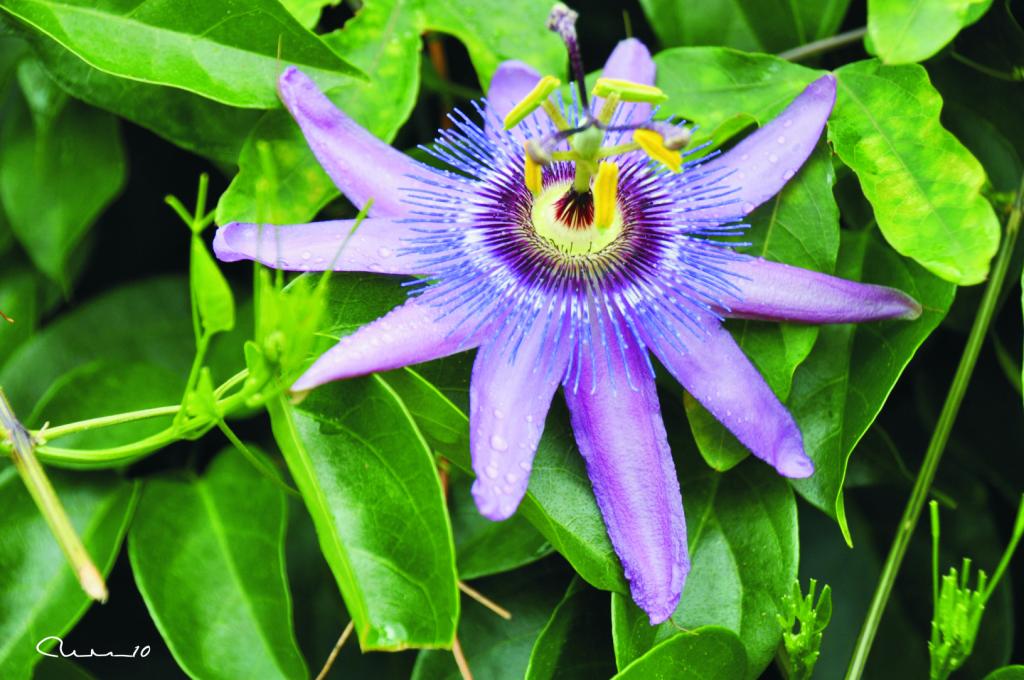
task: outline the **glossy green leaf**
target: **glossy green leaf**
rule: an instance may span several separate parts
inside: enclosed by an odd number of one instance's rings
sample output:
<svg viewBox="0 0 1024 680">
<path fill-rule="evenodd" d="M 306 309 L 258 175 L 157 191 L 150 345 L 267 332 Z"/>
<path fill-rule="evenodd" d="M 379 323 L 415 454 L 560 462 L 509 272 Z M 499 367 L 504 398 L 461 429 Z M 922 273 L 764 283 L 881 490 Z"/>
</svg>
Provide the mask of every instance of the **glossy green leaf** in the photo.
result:
<svg viewBox="0 0 1024 680">
<path fill-rule="evenodd" d="M 523 678 L 526 671 L 535 639 L 547 623 L 551 614 L 563 595 L 567 579 L 547 560 L 527 568 L 474 583 L 475 588 L 508 610 L 512 615 L 511 620 L 505 620 L 468 597 L 464 598 L 459 630 L 459 640 L 471 671 L 476 678 Z M 458 680 L 462 677 L 449 651 L 429 650 L 419 653 L 411 679 L 416 680 Z"/>
<path fill-rule="evenodd" d="M 819 72 L 770 55 L 750 54 L 727 48 L 711 47 L 670 48 L 656 55 L 657 84 L 669 97 L 659 111 L 677 115 L 700 126 L 694 139 L 693 146 L 709 139 L 719 146 L 750 122 L 764 124 L 791 102 L 808 84 L 819 76 Z"/>
<path fill-rule="evenodd" d="M 468 51 L 481 84 L 486 85 L 501 62 L 510 59 L 526 61 L 541 73 L 562 77 L 567 61 L 565 49 L 558 37 L 546 29 L 547 18 L 553 3 L 548 0 L 520 0 L 510 3 L 503 0 L 423 0 L 424 29 L 451 34 L 460 40 Z"/>
<path fill-rule="evenodd" d="M 986 176 L 978 160 L 938 121 L 942 100 L 930 83 L 924 69 L 917 65 L 885 66 L 874 60 L 854 63 L 837 69 L 838 91 L 837 105 L 829 122 L 829 137 L 841 159 L 856 172 L 865 195 L 872 204 L 879 227 L 887 240 L 899 253 L 915 259 L 936 275 L 960 285 L 976 284 L 985 278 L 999 241 L 999 225 L 992 207 L 980 194 Z"/>
<path fill-rule="evenodd" d="M 219 453 L 203 473 L 156 477 L 146 482 L 129 535 L 128 550 L 134 577 L 152 618 L 181 668 L 193 678 L 306 678 L 308 674 L 294 638 L 290 598 L 284 571 L 283 550 L 286 522 L 285 494 L 232 448 Z"/>
<path fill-rule="evenodd" d="M 96 680 L 95 676 L 88 673 L 80 666 L 66 659 L 60 658 L 46 657 L 37 665 L 32 680 Z"/>
<path fill-rule="evenodd" d="M 611 647 L 610 626 L 607 618 L 609 594 L 591 588 L 578 579 L 574 579 L 564 597 L 535 641 L 526 674 L 526 680 L 541 680 L 608 677 L 614 674 L 615 668 Z"/>
<path fill-rule="evenodd" d="M 43 658 L 35 646 L 48 636 L 64 636 L 85 612 L 91 602 L 83 591 L 59 547 L 13 466 L 7 465 L 0 472 L 0 511 L 5 519 L 0 528 L 0 675 L 7 680 L 26 680 L 32 676 L 32 667 Z M 97 566 L 104 575 L 108 574 L 119 551 L 137 496 L 137 485 L 107 473 L 72 474 L 54 471 L 50 477 L 72 523 Z M 49 650 L 57 641 L 51 639 L 41 647 Z"/>
<path fill-rule="evenodd" d="M 686 472 L 681 477 L 691 562 L 691 569 L 678 607 L 671 620 L 652 628 L 645 613 L 623 595 L 613 599 L 613 624 L 616 660 L 620 669 L 627 667 L 658 644 L 679 631 L 709 625 L 726 627 L 740 636 L 749 664 L 746 678 L 756 678 L 769 663 L 782 637 L 776 614 L 781 612 L 781 599 L 789 592 L 797 572 L 798 552 L 796 505 L 790 486 L 769 467 L 757 460 L 749 460 L 724 474 L 707 470 L 697 461 L 678 466 Z"/>
<path fill-rule="evenodd" d="M 1024 680 L 1024 665 L 1010 665 L 993 671 L 984 678 L 984 680 Z"/>
<path fill-rule="evenodd" d="M 538 448 L 527 492 L 518 512 L 533 524 L 549 543 L 567 559 L 584 579 L 598 588 L 625 592 L 626 588 L 620 563 L 609 541 L 582 459 L 577 450 L 564 405 L 557 398 L 546 421 L 544 433 Z M 449 359 L 419 366 L 404 373 L 396 372 L 385 377 L 399 393 L 414 416 L 423 413 L 434 413 L 443 406 L 452 410 L 452 417 L 460 417 L 467 429 L 468 390 L 470 367 L 465 354 Z M 468 448 L 462 440 L 458 445 L 438 449 L 450 460 L 467 474 L 473 474 Z"/>
<path fill-rule="evenodd" d="M 120 191 L 125 181 L 125 160 L 116 121 L 112 116 L 68 99 L 35 60 L 25 60 L 18 66 L 25 104 L 16 103 L 0 128 L 0 197 L 14 233 L 39 269 L 63 286 L 68 287 L 68 263 L 89 227 Z"/>
<path fill-rule="evenodd" d="M 778 52 L 830 36 L 839 29 L 850 0 L 723 0 L 711 2 L 691 3 L 681 0 L 641 0 L 641 5 L 651 25 L 664 47 L 711 45 L 719 45 L 754 52 Z"/>
<path fill-rule="evenodd" d="M 799 493 L 810 502 L 835 518 L 850 542 L 841 492 L 849 455 L 881 409 L 897 380 L 921 344 L 941 321 L 952 302 L 955 286 L 939 279 L 914 263 L 899 256 L 883 244 L 874 232 L 844 232 L 837 271 L 840 277 L 892 286 L 905 291 L 921 303 L 924 313 L 916 321 L 892 321 L 822 327 L 817 344 L 805 363 L 797 370 L 787 405 L 801 430 L 808 455 L 814 460 L 816 471 L 810 478 L 792 482 Z"/>
<path fill-rule="evenodd" d="M 389 143 L 413 110 L 419 86 L 420 20 L 417 3 L 411 0 L 369 0 L 343 28 L 325 37 L 325 42 L 338 53 L 364 70 L 372 79 L 367 83 L 350 82 L 343 87 L 325 90 L 330 98 L 343 110 L 372 133 Z M 285 111 L 276 111 L 267 114 L 248 138 L 239 159 L 239 172 L 218 203 L 217 222 L 223 224 L 232 220 L 284 224 L 310 221 L 325 204 L 338 195 L 338 190 L 320 167 L 305 141 L 299 128 Z"/>
<path fill-rule="evenodd" d="M 203 241 L 197 236 L 193 236 L 191 240 L 190 284 L 204 333 L 211 334 L 231 330 L 235 324 L 235 308 L 233 295 L 230 287 Z"/>
<path fill-rule="evenodd" d="M 960 30 L 980 17 L 992 5 L 992 0 L 868 0 L 868 39 L 873 53 L 889 64 L 909 63 L 922 61 L 932 56 L 953 39 Z"/>
<path fill-rule="evenodd" d="M 753 244 L 743 251 L 748 254 L 830 274 L 834 270 L 839 244 L 839 211 L 832 193 L 835 177 L 829 149 L 823 142 L 799 172 L 774 199 L 757 209 L 748 220 L 751 227 L 742 239 Z M 794 372 L 812 350 L 818 333 L 818 326 L 736 320 L 726 323 L 737 341 L 779 398 L 784 401 L 788 397 Z M 748 455 L 747 449 L 706 410 L 690 397 L 685 400 L 689 421 L 699 448 L 707 463 L 717 470 L 727 470 Z"/>
<path fill-rule="evenodd" d="M 401 649 L 409 646 L 444 647 L 451 645 L 458 616 L 457 578 L 451 529 L 444 506 L 444 498 L 431 453 L 398 395 L 379 376 L 318 387 L 298 407 L 277 399 L 270 408 L 274 434 L 316 526 L 322 550 L 338 582 L 363 649 Z"/>
<path fill-rule="evenodd" d="M 281 0 L 281 4 L 304 26 L 311 29 L 315 28 L 325 7 L 332 6 L 337 6 L 341 0 Z"/>
<path fill-rule="evenodd" d="M 0 310 L 15 322 L 9 323 L 0 318 L 0 368 L 17 347 L 27 340 L 35 331 L 40 313 L 38 297 L 40 285 L 37 275 L 27 267 L 18 265 L 8 268 L 5 261 L 0 267 L 3 267 L 3 275 L 0 279 Z"/>
<path fill-rule="evenodd" d="M 616 680 L 730 680 L 747 676 L 747 662 L 743 644 L 734 632 L 725 628 L 705 626 L 695 630 L 679 633 L 658 644 L 615 676 Z"/>
<path fill-rule="evenodd" d="M 115 76 L 90 65 L 46 35 L 22 30 L 49 74 L 62 89 L 78 99 L 131 121 L 148 129 L 167 140 L 189 151 L 224 162 L 236 162 L 246 136 L 262 115 L 261 111 L 231 107 L 184 90 Z"/>
<path fill-rule="evenodd" d="M 174 1 L 146 2 L 142 0 L 8 0 L 0 8 L 30 29 L 50 37 L 94 67 L 111 74 L 148 83 L 177 87 L 229 105 L 251 108 L 276 108 L 275 82 L 282 63 L 298 65 L 325 87 L 351 83 L 359 73 L 306 30 L 276 0 L 205 0 L 184 6 Z"/>
</svg>

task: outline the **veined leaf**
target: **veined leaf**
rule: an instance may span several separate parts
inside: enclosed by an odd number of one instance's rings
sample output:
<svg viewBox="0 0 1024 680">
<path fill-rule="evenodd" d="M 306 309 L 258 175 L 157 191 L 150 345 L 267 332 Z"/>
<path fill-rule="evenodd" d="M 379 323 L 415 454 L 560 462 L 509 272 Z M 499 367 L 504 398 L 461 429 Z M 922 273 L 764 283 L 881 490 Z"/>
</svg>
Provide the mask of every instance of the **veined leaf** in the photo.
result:
<svg viewBox="0 0 1024 680">
<path fill-rule="evenodd" d="M 612 644 L 609 622 L 605 615 L 595 616 L 595 612 L 607 613 L 609 597 L 607 593 L 592 589 L 577 578 L 570 585 L 568 590 L 534 643 L 529 665 L 525 676 L 526 680 L 545 680 L 557 678 L 585 678 L 610 677 L 614 672 L 614 662 L 611 651 Z"/>
<path fill-rule="evenodd" d="M 746 656 L 742 643 L 736 633 L 725 628 L 710 626 L 704 626 L 695 630 L 678 633 L 658 644 L 623 669 L 615 676 L 615 680 L 644 680 L 656 678 L 671 678 L 675 680 L 729 680 L 748 676 Z"/>
<path fill-rule="evenodd" d="M 979 19 L 992 4 L 992 0 L 868 0 L 868 43 L 872 52 L 889 64 L 909 63 L 922 61 L 932 56 L 953 39 L 961 29 Z"/>
</svg>

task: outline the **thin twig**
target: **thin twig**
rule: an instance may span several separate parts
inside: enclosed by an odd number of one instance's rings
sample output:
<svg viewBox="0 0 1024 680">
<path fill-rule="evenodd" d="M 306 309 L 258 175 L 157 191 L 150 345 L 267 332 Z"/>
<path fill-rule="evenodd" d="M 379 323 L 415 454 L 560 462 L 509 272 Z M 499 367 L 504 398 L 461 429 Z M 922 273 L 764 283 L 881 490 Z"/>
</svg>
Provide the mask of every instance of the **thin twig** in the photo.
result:
<svg viewBox="0 0 1024 680">
<path fill-rule="evenodd" d="M 460 673 L 463 680 L 473 680 L 473 677 L 463 652 L 457 636 L 455 636 L 453 643 L 452 651 Z"/>
<path fill-rule="evenodd" d="M 0 388 L 0 439 L 9 439 L 13 461 L 28 490 L 69 562 L 82 588 L 91 599 L 103 602 L 107 600 L 108 592 L 103 576 L 95 565 L 74 528 L 50 481 L 35 454 L 35 444 L 30 434 L 16 417 L 4 392 Z"/>
<path fill-rule="evenodd" d="M 459 580 L 458 586 L 461 591 L 500 617 L 506 620 L 511 620 L 512 616 L 510 612 L 464 582 Z"/>
<path fill-rule="evenodd" d="M 354 629 L 354 621 L 350 620 L 340 636 L 328 657 L 323 667 L 317 676 L 315 680 L 324 680 L 332 667 L 337 657 L 345 643 L 352 633 Z"/>
<path fill-rule="evenodd" d="M 859 680 L 864 672 L 867 660 L 884 611 L 921 512 L 927 499 L 936 472 L 986 336 L 1014 250 L 1024 209 L 1024 176 L 988 282 L 965 347 L 909 499 L 899 524 L 866 617 L 858 637 L 845 680 Z"/>
<path fill-rule="evenodd" d="M 867 31 L 866 27 L 861 27 L 831 37 L 816 41 L 782 52 L 777 55 L 779 58 L 791 61 L 800 61 L 859 41 L 865 36 Z"/>
</svg>

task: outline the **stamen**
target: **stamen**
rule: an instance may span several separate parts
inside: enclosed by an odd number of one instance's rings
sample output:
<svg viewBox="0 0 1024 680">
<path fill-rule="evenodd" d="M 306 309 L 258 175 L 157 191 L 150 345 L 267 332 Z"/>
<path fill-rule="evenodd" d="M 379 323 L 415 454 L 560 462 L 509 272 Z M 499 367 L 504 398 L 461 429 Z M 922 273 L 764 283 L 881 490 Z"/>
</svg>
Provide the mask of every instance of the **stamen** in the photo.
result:
<svg viewBox="0 0 1024 680">
<path fill-rule="evenodd" d="M 668 99 L 667 95 L 658 87 L 646 85 L 625 80 L 601 77 L 597 80 L 593 92 L 594 96 L 601 97 L 607 97 L 613 94 L 618 94 L 621 100 L 625 102 L 638 102 L 654 104 L 660 104 Z"/>
<path fill-rule="evenodd" d="M 522 121 L 545 102 L 550 95 L 561 85 L 561 80 L 552 76 L 544 76 L 535 86 L 507 115 L 504 120 L 504 130 L 510 130 Z"/>
<path fill-rule="evenodd" d="M 663 122 L 658 121 L 648 123 L 644 127 L 654 131 L 662 136 L 664 145 L 667 149 L 674 150 L 680 150 L 687 146 L 691 140 L 692 136 L 692 131 L 688 128 Z"/>
<path fill-rule="evenodd" d="M 681 172 L 682 159 L 679 151 L 667 147 L 663 136 L 654 130 L 646 129 L 638 129 L 633 132 L 633 139 L 650 158 L 663 164 L 676 173 Z"/>
<path fill-rule="evenodd" d="M 533 160 L 530 151 L 531 144 L 528 140 L 524 145 L 525 149 L 524 160 L 524 178 L 525 184 L 532 194 L 536 196 L 542 191 L 542 166 Z"/>
<path fill-rule="evenodd" d="M 575 26 L 578 14 L 563 3 L 559 2 L 553 6 L 548 19 L 548 30 L 558 33 L 565 44 L 569 54 L 572 71 L 580 97 L 580 106 L 583 111 L 589 111 L 589 104 L 584 79 L 585 73 L 577 37 Z"/>
<path fill-rule="evenodd" d="M 600 163 L 592 191 L 594 198 L 594 226 L 601 231 L 611 226 L 614 220 L 617 203 L 617 189 L 619 173 L 619 166 L 614 162 L 606 161 Z"/>
</svg>

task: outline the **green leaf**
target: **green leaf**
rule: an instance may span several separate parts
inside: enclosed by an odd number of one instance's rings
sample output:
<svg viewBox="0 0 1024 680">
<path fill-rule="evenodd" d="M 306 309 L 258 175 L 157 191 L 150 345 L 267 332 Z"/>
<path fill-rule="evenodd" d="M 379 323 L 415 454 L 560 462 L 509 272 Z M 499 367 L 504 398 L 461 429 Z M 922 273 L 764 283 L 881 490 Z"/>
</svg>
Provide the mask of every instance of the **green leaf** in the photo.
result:
<svg viewBox="0 0 1024 680">
<path fill-rule="evenodd" d="M 724 626 L 740 636 L 749 664 L 745 678 L 756 678 L 769 663 L 783 635 L 776 617 L 781 611 L 782 598 L 789 593 L 797 573 L 798 551 L 796 504 L 790 486 L 762 461 L 750 460 L 723 474 L 704 469 L 698 463 L 677 465 L 688 472 L 681 480 L 688 528 L 691 568 L 680 603 L 671 620 L 652 628 L 645 613 L 623 595 L 613 598 L 613 624 L 616 658 L 619 668 L 626 668 L 656 645 L 679 631 L 706 625 Z"/>
<path fill-rule="evenodd" d="M 211 335 L 215 333 L 231 330 L 235 324 L 235 308 L 233 295 L 230 287 L 213 258 L 200 238 L 194 235 L 191 240 L 190 284 L 205 334 Z"/>
<path fill-rule="evenodd" d="M 0 676 L 10 680 L 30 679 L 33 666 L 43 658 L 35 647 L 45 636 L 64 636 L 85 612 L 90 603 L 14 467 L 9 465 L 0 470 L 0 511 L 5 519 L 0 528 Z M 50 478 L 75 528 L 96 565 L 104 575 L 109 574 L 120 548 L 137 496 L 137 485 L 107 473 L 73 474 L 51 471 Z M 57 641 L 51 639 L 42 649 L 50 649 Z"/>
<path fill-rule="evenodd" d="M 1024 665 L 1011 665 L 994 670 L 983 679 L 985 680 L 1024 680 Z"/>
<path fill-rule="evenodd" d="M 315 28 L 319 22 L 320 16 L 324 8 L 330 6 L 337 6 L 341 0 L 281 0 L 281 4 L 294 16 L 297 21 L 305 27 L 311 29 Z"/>
<path fill-rule="evenodd" d="M 44 34 L 22 31 L 30 41 L 37 56 L 42 62 L 47 72 L 63 90 L 78 99 L 136 123 L 184 149 L 226 163 L 235 163 L 246 137 L 262 115 L 261 111 L 231 107 L 178 88 L 161 86 L 113 75 L 93 67 Z"/>
<path fill-rule="evenodd" d="M 666 47 L 706 45 L 720 45 L 752 52 L 777 52 L 831 36 L 839 29 L 850 0 L 722 0 L 710 2 L 690 3 L 683 0 L 641 0 L 641 5 L 661 43 Z"/>
<path fill-rule="evenodd" d="M 986 177 L 981 165 L 957 139 L 940 125 L 941 98 L 928 81 L 927 71 L 917 65 L 885 66 L 873 60 L 846 65 L 835 72 L 838 80 L 838 101 L 829 123 L 829 137 L 841 159 L 855 171 L 886 240 L 901 254 L 911 257 L 938 276 L 963 286 L 983 281 L 999 241 L 999 225 L 993 209 L 980 193 Z"/>
<path fill-rule="evenodd" d="M 747 663 L 743 645 L 735 633 L 728 629 L 712 626 L 706 626 L 677 634 L 660 643 L 615 676 L 616 680 L 728 680 L 747 676 Z"/>
<path fill-rule="evenodd" d="M 609 677 L 614 674 L 615 667 L 611 652 L 611 640 L 607 617 L 594 612 L 607 612 L 609 594 L 590 588 L 577 578 L 573 580 L 563 599 L 555 609 L 547 623 L 535 641 L 525 677 L 530 680 Z"/>
<path fill-rule="evenodd" d="M 692 144 L 697 145 L 709 139 L 720 145 L 750 122 L 764 124 L 793 100 L 820 72 L 768 55 L 750 54 L 727 48 L 711 47 L 669 48 L 654 57 L 657 68 L 657 84 L 669 97 L 660 109 L 661 113 L 678 115 L 700 126 Z"/>
<path fill-rule="evenodd" d="M 797 370 L 787 405 L 801 430 L 808 455 L 815 461 L 815 474 L 809 478 L 792 482 L 797 491 L 811 503 L 836 518 L 850 543 L 842 496 L 842 487 L 850 454 L 879 412 L 900 375 L 919 347 L 942 319 L 952 302 L 955 286 L 941 280 L 887 248 L 872 231 L 844 232 L 836 274 L 840 277 L 891 286 L 905 291 L 922 304 L 923 315 L 915 321 L 892 321 L 822 327 L 817 344 L 805 363 Z"/>
<path fill-rule="evenodd" d="M 467 580 L 509 571 L 536 561 L 550 554 L 553 550 L 551 545 L 523 515 L 517 514 L 504 522 L 494 522 L 483 517 L 476 506 L 470 493 L 471 477 L 455 474 L 449 482 L 449 511 L 455 539 L 456 555 L 460 578 Z M 421 417 L 416 413 L 417 422 L 423 430 Z"/>
<path fill-rule="evenodd" d="M 35 332 L 40 312 L 38 299 L 41 286 L 36 274 L 26 267 L 17 265 L 9 267 L 6 261 L 1 265 L 4 274 L 0 280 L 0 310 L 15 321 L 10 323 L 0 319 L 0 368 L 16 348 L 26 341 Z"/>
<path fill-rule="evenodd" d="M 248 108 L 276 108 L 275 82 L 283 64 L 296 64 L 326 88 L 349 83 L 358 72 L 306 30 L 276 0 L 209 0 L 191 5 L 186 12 L 174 2 L 146 2 L 142 0 L 8 0 L 0 8 L 30 29 L 50 37 L 94 67 L 110 74 L 148 83 L 184 89 L 225 104 Z"/>
<path fill-rule="evenodd" d="M 453 540 L 433 457 L 398 395 L 377 376 L 332 384 L 315 390 L 297 407 L 279 399 L 269 405 L 274 434 L 315 524 L 323 552 L 336 577 L 364 651 L 410 647 L 448 647 L 452 643 L 459 610 Z"/>
<path fill-rule="evenodd" d="M 283 551 L 286 522 L 285 494 L 232 448 L 217 455 L 204 473 L 154 477 L 146 482 L 129 536 L 128 549 L 134 578 L 156 625 L 181 668 L 193 678 L 304 678 L 309 676 L 293 635 L 290 598 L 284 570 Z"/>
<path fill-rule="evenodd" d="M 757 209 L 748 220 L 751 227 L 742 240 L 753 243 L 744 253 L 812 270 L 833 273 L 839 246 L 839 211 L 831 191 L 836 180 L 827 144 L 821 143 L 799 172 L 774 199 Z M 810 353 L 818 334 L 818 326 L 736 320 L 726 323 L 737 341 L 779 398 L 784 401 L 788 397 L 794 372 Z M 688 395 L 685 401 L 688 418 L 700 451 L 709 465 L 718 470 L 727 470 L 748 455 L 748 450 L 704 408 Z"/>
<path fill-rule="evenodd" d="M 551 559 L 526 568 L 474 583 L 475 588 L 511 612 L 512 618 L 506 621 L 467 596 L 460 622 L 459 641 L 474 677 L 481 678 L 522 678 L 526 671 L 534 641 L 548 621 L 552 611 L 559 602 L 565 588 L 564 572 L 556 570 Z M 449 651 L 426 650 L 418 655 L 411 680 L 458 680 L 462 677 Z"/>
<path fill-rule="evenodd" d="M 69 284 L 67 270 L 71 256 L 92 223 L 121 190 L 125 180 L 125 160 L 116 120 L 111 116 L 71 100 L 46 75 L 36 60 L 21 61 L 18 72 L 26 102 L 17 101 L 7 116 L 0 133 L 0 196 L 15 235 L 39 269 L 66 288 Z"/>
<path fill-rule="evenodd" d="M 546 29 L 547 18 L 553 3 L 548 0 L 520 0 L 512 3 L 501 0 L 423 0 L 424 28 L 453 35 L 465 45 L 481 83 L 486 86 L 500 63 L 511 58 L 528 62 L 542 74 L 562 76 L 565 71 L 566 57 L 564 46 L 556 35 Z"/>
<path fill-rule="evenodd" d="M 96 680 L 96 678 L 77 665 L 66 659 L 61 658 L 45 657 L 36 667 L 33 676 L 33 680 Z"/>
<path fill-rule="evenodd" d="M 364 70 L 373 79 L 367 83 L 348 82 L 345 86 L 326 90 L 326 94 L 354 120 L 384 141 L 390 142 L 412 112 L 419 87 L 420 31 L 417 3 L 410 0 L 368 0 L 343 29 L 324 37 L 325 42 L 336 52 Z M 308 222 L 329 201 L 338 196 L 338 190 L 320 167 L 305 141 L 299 128 L 285 111 L 275 111 L 267 114 L 247 139 L 239 160 L 239 173 L 219 201 L 216 221 L 221 224 L 234 220 L 281 224 Z"/>
<path fill-rule="evenodd" d="M 873 53 L 889 64 L 911 63 L 925 60 L 935 54 L 955 37 L 961 29 L 978 20 L 991 5 L 993 0 L 868 0 L 868 43 Z"/>
<path fill-rule="evenodd" d="M 548 417 L 535 460 L 528 489 L 519 511 L 573 566 L 582 577 L 597 588 L 626 592 L 626 586 L 619 561 L 611 545 L 581 457 L 575 444 L 564 405 L 556 400 Z M 413 415 L 436 414 L 441 407 L 449 409 L 452 418 L 460 418 L 465 432 L 468 428 L 467 410 L 470 367 L 466 354 L 448 359 L 387 375 L 386 380 L 397 390 Z M 473 474 L 468 448 L 463 438 L 455 445 L 438 449 L 466 474 Z M 451 400 L 440 398 L 439 391 Z"/>
</svg>

